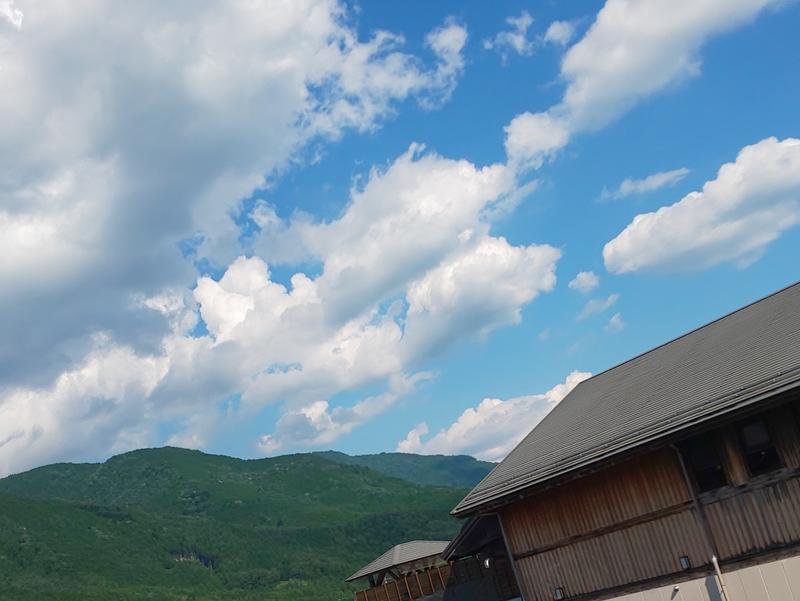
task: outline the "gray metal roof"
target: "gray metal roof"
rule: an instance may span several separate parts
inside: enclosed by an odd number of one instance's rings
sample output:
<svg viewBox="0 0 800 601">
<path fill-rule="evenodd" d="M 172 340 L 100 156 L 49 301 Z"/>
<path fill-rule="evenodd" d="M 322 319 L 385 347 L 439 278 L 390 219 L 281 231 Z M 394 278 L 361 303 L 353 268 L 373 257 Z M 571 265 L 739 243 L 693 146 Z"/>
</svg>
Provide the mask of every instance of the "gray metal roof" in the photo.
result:
<svg viewBox="0 0 800 601">
<path fill-rule="evenodd" d="M 437 558 L 447 546 L 450 541 L 423 541 L 417 540 L 397 545 L 388 550 L 379 557 L 359 570 L 347 579 L 348 582 L 387 570 L 391 568 L 423 560 L 429 558 Z"/>
<path fill-rule="evenodd" d="M 453 510 L 454 515 L 467 515 L 510 494 L 581 468 L 757 401 L 774 392 L 800 385 L 800 282 L 784 289 L 582 382 L 481 482 Z"/>
</svg>

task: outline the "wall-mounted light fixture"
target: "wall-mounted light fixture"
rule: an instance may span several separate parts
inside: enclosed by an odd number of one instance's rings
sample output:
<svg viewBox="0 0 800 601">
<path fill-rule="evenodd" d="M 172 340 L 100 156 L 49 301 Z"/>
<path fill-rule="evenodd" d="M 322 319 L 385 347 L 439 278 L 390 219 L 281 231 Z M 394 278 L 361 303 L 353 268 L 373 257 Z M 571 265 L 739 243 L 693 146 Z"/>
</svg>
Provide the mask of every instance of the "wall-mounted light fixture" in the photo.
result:
<svg viewBox="0 0 800 601">
<path fill-rule="evenodd" d="M 682 569 L 687 570 L 691 568 L 691 561 L 689 557 L 687 556 L 682 556 L 679 558 L 679 562 Z"/>
<path fill-rule="evenodd" d="M 565 598 L 564 589 L 561 587 L 556 587 L 554 591 L 554 599 L 557 601 L 561 601 Z"/>
</svg>

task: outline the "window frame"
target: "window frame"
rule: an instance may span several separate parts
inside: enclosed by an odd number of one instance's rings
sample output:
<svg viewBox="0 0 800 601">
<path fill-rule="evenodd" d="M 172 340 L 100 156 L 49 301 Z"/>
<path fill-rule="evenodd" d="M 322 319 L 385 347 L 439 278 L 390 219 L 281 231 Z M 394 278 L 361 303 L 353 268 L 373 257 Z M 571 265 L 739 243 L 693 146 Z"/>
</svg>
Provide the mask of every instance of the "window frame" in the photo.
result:
<svg viewBox="0 0 800 601">
<path fill-rule="evenodd" d="M 784 468 L 785 464 L 782 456 L 776 442 L 772 427 L 766 415 L 762 413 L 750 417 L 736 422 L 735 427 L 737 435 L 739 449 L 746 469 L 748 474 L 751 479 L 766 475 Z M 744 428 L 759 421 L 764 426 L 769 442 L 769 446 L 753 451 L 749 451 L 745 441 Z M 775 466 L 765 469 L 755 470 L 751 464 L 750 457 L 756 453 L 765 451 L 769 449 L 774 456 Z"/>
</svg>

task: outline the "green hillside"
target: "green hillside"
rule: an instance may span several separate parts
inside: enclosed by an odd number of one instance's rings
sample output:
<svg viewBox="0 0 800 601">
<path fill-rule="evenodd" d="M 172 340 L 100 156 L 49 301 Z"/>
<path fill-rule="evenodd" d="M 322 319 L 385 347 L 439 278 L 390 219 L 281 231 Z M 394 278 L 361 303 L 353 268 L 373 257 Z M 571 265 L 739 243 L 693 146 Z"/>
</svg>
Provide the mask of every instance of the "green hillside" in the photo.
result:
<svg viewBox="0 0 800 601">
<path fill-rule="evenodd" d="M 393 544 L 416 538 L 447 539 L 460 527 L 447 513 L 464 494 L 465 488 L 414 484 L 365 467 L 332 460 L 324 454 L 306 454 L 248 461 L 172 448 L 136 451 L 115 457 L 102 464 L 54 464 L 0 480 L 0 600 L 202 600 L 223 599 L 280 601 L 352 599 L 351 589 L 341 583 L 346 576 Z"/>
<path fill-rule="evenodd" d="M 470 456 L 420 455 L 401 453 L 387 453 L 353 456 L 334 451 L 327 451 L 316 454 L 340 463 L 366 467 L 393 477 L 401 478 L 417 484 L 444 485 L 471 488 L 480 482 L 497 464 L 478 460 Z"/>
</svg>

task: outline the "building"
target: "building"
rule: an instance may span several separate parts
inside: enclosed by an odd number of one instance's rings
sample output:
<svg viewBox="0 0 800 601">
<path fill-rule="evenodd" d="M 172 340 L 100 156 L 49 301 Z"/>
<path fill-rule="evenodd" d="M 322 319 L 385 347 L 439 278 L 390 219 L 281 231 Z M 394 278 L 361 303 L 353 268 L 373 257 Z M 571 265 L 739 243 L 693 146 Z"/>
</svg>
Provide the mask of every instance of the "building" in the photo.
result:
<svg viewBox="0 0 800 601">
<path fill-rule="evenodd" d="M 494 514 L 483 514 L 471 520 L 463 527 L 458 535 L 441 554 L 449 562 L 451 568 L 444 601 L 493 601 L 520 600 L 520 593 L 500 527 L 499 521 Z"/>
<path fill-rule="evenodd" d="M 580 383 L 452 512 L 469 521 L 444 554 L 451 559 L 477 552 L 475 529 L 488 531 L 494 555 L 506 555 L 525 601 L 620 599 L 642 601 L 800 601 L 800 284 L 795 284 Z"/>
<path fill-rule="evenodd" d="M 364 580 L 368 582 L 369 587 L 355 594 L 355 601 L 407 601 L 431 598 L 444 590 L 449 576 L 449 565 L 441 558 L 441 553 L 448 546 L 448 541 L 411 541 L 393 547 L 349 577 L 346 582 Z"/>
</svg>

